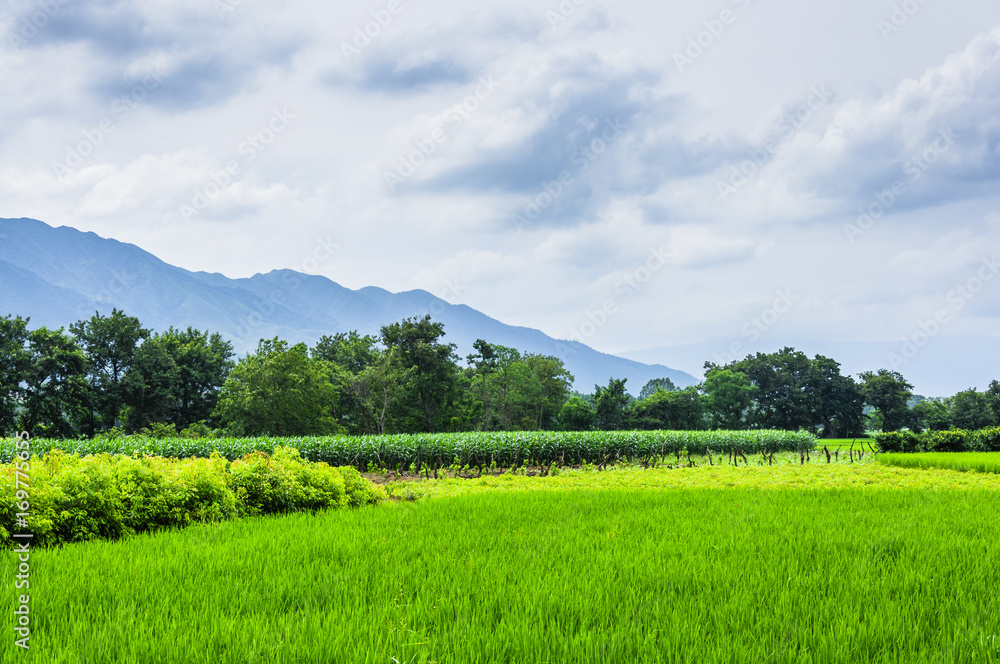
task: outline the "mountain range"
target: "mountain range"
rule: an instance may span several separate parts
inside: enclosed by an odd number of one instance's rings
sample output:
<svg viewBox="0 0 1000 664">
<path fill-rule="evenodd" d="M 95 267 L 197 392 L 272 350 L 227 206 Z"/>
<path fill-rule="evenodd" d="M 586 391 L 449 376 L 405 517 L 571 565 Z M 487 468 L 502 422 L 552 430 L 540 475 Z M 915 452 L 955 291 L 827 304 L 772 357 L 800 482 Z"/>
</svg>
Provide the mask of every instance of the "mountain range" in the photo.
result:
<svg viewBox="0 0 1000 664">
<path fill-rule="evenodd" d="M 448 302 L 422 290 L 393 293 L 373 286 L 352 291 L 324 277 L 282 269 L 235 280 L 218 273 L 194 272 L 170 265 L 137 246 L 65 226 L 53 227 L 37 219 L 0 219 L 0 315 L 13 314 L 31 318 L 29 327 L 65 327 L 98 311 L 107 315 L 114 307 L 138 318 L 145 327 L 155 330 L 192 327 L 217 332 L 232 341 L 238 353 L 252 352 L 259 339 L 278 337 L 291 342 L 314 343 L 323 335 L 356 330 L 363 334 L 377 335 L 382 325 L 425 314 L 444 324 L 446 342 L 455 343 L 461 358 L 470 353 L 477 338 L 523 351 L 559 357 L 575 378 L 575 388 L 586 393 L 613 378 L 626 378 L 629 391 L 636 395 L 650 379 L 666 377 L 681 387 L 698 383 L 690 373 L 599 352 L 579 342 L 554 339 L 537 330 L 505 324 L 467 306 Z"/>
</svg>

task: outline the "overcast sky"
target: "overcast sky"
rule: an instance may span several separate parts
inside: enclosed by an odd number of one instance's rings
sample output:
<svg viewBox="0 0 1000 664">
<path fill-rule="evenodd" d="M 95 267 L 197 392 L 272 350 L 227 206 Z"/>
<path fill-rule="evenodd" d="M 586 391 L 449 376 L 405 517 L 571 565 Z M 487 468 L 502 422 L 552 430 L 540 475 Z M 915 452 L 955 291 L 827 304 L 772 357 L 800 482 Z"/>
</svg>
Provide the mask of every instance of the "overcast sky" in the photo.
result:
<svg viewBox="0 0 1000 664">
<path fill-rule="evenodd" d="M 915 335 L 942 310 L 948 315 L 936 334 L 1000 334 L 1000 225 L 1000 5 L 994 0 L 803 0 L 455 2 L 443 0 L 367 0 L 349 3 L 245 0 L 147 0 L 141 1 L 9 0 L 0 10 L 0 218 L 26 216 L 132 242 L 177 266 L 241 277 L 285 267 L 320 274 L 351 288 L 422 289 L 503 320 L 613 352 L 722 338 L 897 340 Z"/>
</svg>

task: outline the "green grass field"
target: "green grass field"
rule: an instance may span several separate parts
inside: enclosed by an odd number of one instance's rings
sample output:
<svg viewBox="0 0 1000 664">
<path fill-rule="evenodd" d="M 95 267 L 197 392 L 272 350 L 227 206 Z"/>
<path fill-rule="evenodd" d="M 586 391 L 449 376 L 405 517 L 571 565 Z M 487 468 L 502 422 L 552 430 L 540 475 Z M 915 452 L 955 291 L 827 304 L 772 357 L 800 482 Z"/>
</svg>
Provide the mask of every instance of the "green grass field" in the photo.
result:
<svg viewBox="0 0 1000 664">
<path fill-rule="evenodd" d="M 26 654 L 13 647 L 14 634 L 2 645 L 3 661 L 68 662 L 986 662 L 1000 661 L 1000 542 L 997 534 L 1000 476 L 900 468 L 864 463 L 588 471 L 566 470 L 554 477 L 505 476 L 414 482 L 391 489 L 427 497 L 358 510 L 238 520 L 113 542 L 94 542 L 31 552 L 32 649 Z M 1 594 L 0 611 L 12 616 L 14 592 Z M 6 552 L 8 579 L 13 579 L 15 556 Z"/>
<path fill-rule="evenodd" d="M 1000 452 L 941 452 L 939 453 L 899 453 L 883 454 L 878 457 L 879 463 L 904 468 L 915 468 L 930 469 L 934 468 L 1000 474 Z"/>
</svg>

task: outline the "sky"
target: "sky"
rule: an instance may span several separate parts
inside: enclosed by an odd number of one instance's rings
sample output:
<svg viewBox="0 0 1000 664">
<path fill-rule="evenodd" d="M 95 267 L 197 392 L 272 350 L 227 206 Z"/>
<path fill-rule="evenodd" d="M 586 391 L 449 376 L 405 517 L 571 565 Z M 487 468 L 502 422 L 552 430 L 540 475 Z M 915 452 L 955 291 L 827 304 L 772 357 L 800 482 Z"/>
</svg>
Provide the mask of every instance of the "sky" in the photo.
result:
<svg viewBox="0 0 1000 664">
<path fill-rule="evenodd" d="M 966 334 L 1000 337 L 1000 6 L 995 0 L 776 0 L 463 2 L 440 0 L 367 0 L 349 3 L 242 0 L 159 1 L 8 0 L 0 13 L 0 217 L 30 217 L 134 243 L 176 266 L 242 277 L 285 267 L 325 276 L 349 288 L 422 289 L 500 319 L 615 353 L 719 339 L 738 342 L 808 339 L 934 343 Z"/>
</svg>

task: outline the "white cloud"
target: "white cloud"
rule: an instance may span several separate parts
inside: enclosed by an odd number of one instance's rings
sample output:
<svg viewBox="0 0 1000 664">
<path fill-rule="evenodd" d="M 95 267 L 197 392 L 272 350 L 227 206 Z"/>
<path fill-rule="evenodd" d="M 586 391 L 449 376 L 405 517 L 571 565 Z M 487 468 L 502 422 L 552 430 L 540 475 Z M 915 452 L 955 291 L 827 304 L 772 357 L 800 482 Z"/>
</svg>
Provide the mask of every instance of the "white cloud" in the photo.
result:
<svg viewBox="0 0 1000 664">
<path fill-rule="evenodd" d="M 669 263 L 630 298 L 591 342 L 617 350 L 732 335 L 779 288 L 796 288 L 801 302 L 771 333 L 826 338 L 897 338 L 997 239 L 1000 161 L 1000 29 L 997 9 L 972 0 L 957 0 L 944 11 L 931 5 L 887 43 L 874 25 L 881 13 L 862 0 L 846 0 L 834 10 L 783 0 L 754 6 L 689 70 L 678 76 L 671 55 L 713 15 L 697 4 L 641 1 L 586 5 L 554 30 L 545 17 L 546 4 L 487 2 L 474 8 L 452 0 L 403 5 L 405 9 L 349 63 L 340 48 L 377 8 L 294 0 L 270 6 L 242 3 L 220 17 L 209 2 L 71 4 L 26 46 L 0 42 L 0 216 L 30 216 L 136 242 L 175 265 L 239 276 L 300 264 L 318 237 L 332 236 L 344 250 L 319 270 L 348 287 L 422 288 L 439 295 L 456 278 L 464 287 L 452 298 L 504 320 L 563 336 L 662 245 Z M 956 139 L 853 245 L 843 231 L 884 187 L 907 177 L 906 162 L 949 128 Z M 835 94 L 778 145 L 726 201 L 717 188 L 776 132 L 780 120 L 824 84 Z M 295 123 L 251 162 L 240 153 L 241 140 L 265 127 L 274 107 L 295 113 Z M 58 177 L 52 167 L 107 116 L 116 128 L 80 166 Z M 151 70 L 164 72 L 163 80 L 127 118 L 119 119 L 111 104 Z M 198 214 L 185 220 L 179 212 L 235 159 L 241 167 Z M 384 179 L 437 132 L 444 136 L 394 191 Z M 597 154 L 586 152 L 616 118 L 625 128 Z M 535 203 L 540 212 L 519 234 L 511 219 Z M 33 3 L 24 0 L 1 22 L 10 32 Z M 996 319 L 984 314 L 968 324 L 1000 335 Z M 496 81 L 482 99 L 480 75 Z M 553 194 L 564 170 L 570 178 Z M 475 105 L 462 116 L 455 105 Z"/>
</svg>

